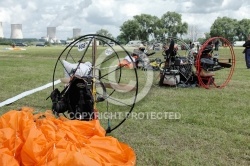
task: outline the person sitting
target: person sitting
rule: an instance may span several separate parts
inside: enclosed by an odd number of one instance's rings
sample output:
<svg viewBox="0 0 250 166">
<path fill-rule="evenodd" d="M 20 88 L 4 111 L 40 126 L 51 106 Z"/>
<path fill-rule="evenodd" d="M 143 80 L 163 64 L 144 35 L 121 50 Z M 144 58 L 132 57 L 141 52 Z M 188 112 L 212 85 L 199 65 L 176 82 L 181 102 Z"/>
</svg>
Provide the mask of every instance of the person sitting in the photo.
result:
<svg viewBox="0 0 250 166">
<path fill-rule="evenodd" d="M 150 65 L 150 61 L 146 52 L 145 48 L 146 47 L 142 44 L 141 43 L 138 49 L 139 50 L 138 53 L 138 58 L 136 60 L 136 65 L 138 68 L 147 69 L 148 69 Z"/>
<path fill-rule="evenodd" d="M 213 76 L 215 75 L 214 70 L 215 70 L 214 67 L 216 64 L 216 59 L 212 59 L 213 47 L 213 46 L 212 42 L 209 42 L 206 46 L 202 52 L 200 59 L 201 66 L 201 70 L 200 75 L 204 77 L 208 77 Z"/>
<path fill-rule="evenodd" d="M 209 42 L 207 46 L 206 46 L 202 52 L 201 57 L 202 58 L 211 58 L 213 51 L 213 46 L 212 42 Z"/>
</svg>

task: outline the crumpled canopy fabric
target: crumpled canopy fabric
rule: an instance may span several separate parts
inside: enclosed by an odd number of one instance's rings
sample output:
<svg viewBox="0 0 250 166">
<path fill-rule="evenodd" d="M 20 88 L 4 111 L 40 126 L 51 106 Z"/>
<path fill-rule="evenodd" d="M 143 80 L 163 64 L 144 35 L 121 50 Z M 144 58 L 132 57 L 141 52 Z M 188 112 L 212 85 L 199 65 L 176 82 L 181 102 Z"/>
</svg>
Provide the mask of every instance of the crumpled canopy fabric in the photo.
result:
<svg viewBox="0 0 250 166">
<path fill-rule="evenodd" d="M 44 113 L 33 114 L 34 110 L 28 107 L 24 107 L 20 110 L 11 110 L 0 117 L 0 166 L 44 166 L 42 165 L 50 166 L 67 166 L 71 165 L 78 166 L 105 166 L 132 166 L 136 164 L 136 156 L 132 148 L 127 145 L 127 144 L 119 142 L 116 138 L 109 136 L 105 136 L 105 131 L 101 126 L 98 120 L 88 121 L 69 120 L 63 117 L 55 118 L 51 111 L 47 111 Z"/>
</svg>

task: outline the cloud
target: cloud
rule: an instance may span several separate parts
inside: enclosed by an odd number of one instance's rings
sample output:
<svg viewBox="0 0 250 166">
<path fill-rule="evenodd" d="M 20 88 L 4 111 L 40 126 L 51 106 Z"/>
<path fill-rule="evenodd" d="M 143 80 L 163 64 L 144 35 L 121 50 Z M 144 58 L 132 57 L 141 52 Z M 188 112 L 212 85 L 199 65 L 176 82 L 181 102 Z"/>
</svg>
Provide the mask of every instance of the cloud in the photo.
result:
<svg viewBox="0 0 250 166">
<path fill-rule="evenodd" d="M 51 13 L 52 15 L 53 16 L 51 21 L 48 26 L 57 27 L 61 25 L 64 25 L 64 22 L 66 22 L 69 20 L 77 19 L 81 18 L 81 14 L 84 14 L 84 10 L 88 8 L 92 3 L 92 0 L 85 0 L 83 1 L 76 1 L 70 2 L 72 1 L 66 1 L 65 4 L 59 6 L 59 5 L 56 6 L 56 10 L 53 9 L 53 13 Z"/>
<path fill-rule="evenodd" d="M 22 0 L 5 0 L 0 2 L 0 22 L 3 22 L 4 34 L 5 37 L 10 36 L 10 24 L 14 24 L 17 23 L 22 24 L 24 37 L 34 37 L 39 38 L 46 35 L 47 27 L 52 26 L 57 28 L 56 36 L 60 39 L 65 39 L 73 36 L 73 28 L 82 28 L 82 34 L 93 33 L 101 29 L 106 29 L 116 37 L 119 33 L 120 26 L 126 21 L 133 18 L 134 15 L 149 14 L 160 18 L 162 15 L 169 11 L 178 13 L 182 15 L 182 21 L 186 22 L 190 25 L 196 25 L 201 33 L 208 32 L 212 24 L 216 18 L 226 16 L 240 20 L 244 18 L 250 18 L 250 14 L 249 9 L 250 5 L 250 1 L 240 0 L 212 0 L 208 1 L 194 0 L 153 0 L 149 1 L 141 0 L 76 0 L 72 1 L 50 0 L 36 0 L 32 1 Z"/>
</svg>

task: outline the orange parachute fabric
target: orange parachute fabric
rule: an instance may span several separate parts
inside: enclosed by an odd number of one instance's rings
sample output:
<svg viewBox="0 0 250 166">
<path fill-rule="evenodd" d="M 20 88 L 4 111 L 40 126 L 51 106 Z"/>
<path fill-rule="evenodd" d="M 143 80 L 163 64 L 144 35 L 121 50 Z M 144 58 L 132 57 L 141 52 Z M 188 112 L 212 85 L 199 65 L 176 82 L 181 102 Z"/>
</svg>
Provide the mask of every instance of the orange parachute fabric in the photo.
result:
<svg viewBox="0 0 250 166">
<path fill-rule="evenodd" d="M 88 121 L 69 120 L 65 118 L 55 118 L 49 110 L 43 113 L 33 115 L 34 110 L 32 108 L 24 107 L 20 111 L 12 110 L 6 113 L 0 117 L 0 166 L 16 166 L 20 165 L 25 166 L 67 166 L 71 165 L 78 166 L 105 166 L 131 166 L 136 164 L 136 157 L 133 149 L 126 144 L 120 142 L 116 139 L 110 136 L 105 136 L 105 131 L 101 126 L 98 120 Z"/>
<path fill-rule="evenodd" d="M 117 66 L 124 67 L 129 69 L 133 69 L 134 67 L 134 66 L 133 62 L 129 62 L 128 60 L 124 59 L 119 63 L 119 65 Z"/>
<path fill-rule="evenodd" d="M 134 55 L 130 57 L 128 55 L 121 61 L 120 62 L 118 65 L 118 66 L 123 67 L 130 69 L 134 69 L 135 65 L 135 62 L 137 58 L 138 60 L 138 56 L 136 55 Z"/>
</svg>

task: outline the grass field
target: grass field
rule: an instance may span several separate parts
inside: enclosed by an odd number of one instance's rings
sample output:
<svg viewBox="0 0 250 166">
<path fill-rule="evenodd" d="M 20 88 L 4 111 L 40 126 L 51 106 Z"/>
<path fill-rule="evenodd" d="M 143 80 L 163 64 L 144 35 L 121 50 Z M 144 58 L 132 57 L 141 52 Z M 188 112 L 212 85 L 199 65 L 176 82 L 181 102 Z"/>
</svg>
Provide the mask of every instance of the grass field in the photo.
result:
<svg viewBox="0 0 250 166">
<path fill-rule="evenodd" d="M 242 53 L 243 48 L 235 48 L 236 62 L 235 70 L 232 79 L 226 87 L 222 89 L 211 88 L 207 90 L 199 87 L 191 88 L 172 88 L 152 86 L 147 96 L 136 104 L 133 112 L 138 113 L 157 112 L 174 113 L 180 116 L 178 119 L 165 118 L 137 118 L 132 116 L 116 130 L 110 134 L 115 137 L 120 141 L 129 144 L 134 150 L 137 155 L 137 166 L 180 165 L 190 166 L 197 165 L 209 166 L 212 165 L 250 165 L 250 114 L 249 110 L 250 76 L 250 70 L 245 67 L 244 55 Z M 1 75 L 0 98 L 0 102 L 17 95 L 23 92 L 46 84 L 52 81 L 52 76 L 54 67 L 56 60 L 64 48 L 63 46 L 53 47 L 29 47 L 24 51 L 8 51 L 3 49 L 6 47 L 0 46 L 0 71 Z M 0 108 L 0 115 L 12 109 L 18 109 L 24 106 L 32 107 L 38 112 L 51 109 L 51 101 L 46 99 L 49 95 L 52 89 L 48 88 L 19 100 L 9 105 Z M 161 57 L 160 52 L 154 57 Z M 138 82 L 140 86 L 144 82 Z"/>
</svg>

